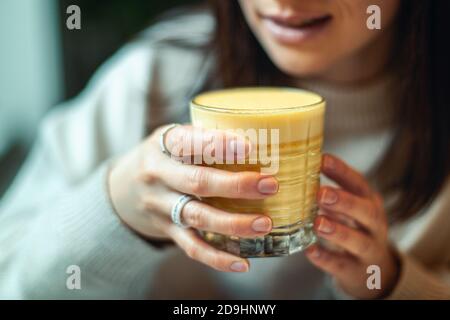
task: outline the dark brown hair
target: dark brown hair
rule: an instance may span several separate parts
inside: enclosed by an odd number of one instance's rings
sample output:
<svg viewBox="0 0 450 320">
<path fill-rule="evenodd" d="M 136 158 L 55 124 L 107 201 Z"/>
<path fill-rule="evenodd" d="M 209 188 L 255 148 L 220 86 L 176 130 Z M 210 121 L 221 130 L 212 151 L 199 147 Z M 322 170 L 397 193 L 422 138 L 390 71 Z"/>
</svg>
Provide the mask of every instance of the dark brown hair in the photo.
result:
<svg viewBox="0 0 450 320">
<path fill-rule="evenodd" d="M 371 174 L 374 184 L 382 194 L 398 194 L 391 209 L 391 220 L 408 218 L 429 205 L 441 190 L 450 172 L 450 125 L 449 120 L 450 82 L 450 51 L 446 41 L 449 35 L 448 20 L 446 16 L 450 10 L 450 1 L 442 0 L 403 0 L 400 13 L 397 19 L 398 44 L 394 53 L 399 69 L 396 96 L 401 116 L 397 122 L 395 136 L 383 159 Z M 289 83 L 289 77 L 276 68 L 255 37 L 246 22 L 238 2 L 234 0 L 210 0 L 217 22 L 213 46 L 217 56 L 217 75 L 221 80 L 224 87 L 271 85 L 284 85 Z"/>
</svg>

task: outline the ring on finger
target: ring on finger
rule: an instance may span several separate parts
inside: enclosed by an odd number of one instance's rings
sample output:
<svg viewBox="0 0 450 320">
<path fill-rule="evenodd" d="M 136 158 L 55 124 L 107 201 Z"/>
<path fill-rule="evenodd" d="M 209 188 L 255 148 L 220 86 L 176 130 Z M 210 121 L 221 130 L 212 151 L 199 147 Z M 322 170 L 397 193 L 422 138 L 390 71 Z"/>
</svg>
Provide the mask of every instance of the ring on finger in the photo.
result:
<svg viewBox="0 0 450 320">
<path fill-rule="evenodd" d="M 185 194 L 181 196 L 180 196 L 176 202 L 173 206 L 171 212 L 171 218 L 174 224 L 182 228 L 188 228 L 190 227 L 182 223 L 181 218 L 181 214 L 184 207 L 187 203 L 191 201 L 196 199 L 195 197 Z"/>
<path fill-rule="evenodd" d="M 167 148 L 165 144 L 165 138 L 167 134 L 171 129 L 172 129 L 179 125 L 177 124 L 173 123 L 175 124 L 171 124 L 165 127 L 160 134 L 159 139 L 160 148 L 162 153 L 169 156 L 171 155 L 170 151 Z"/>
</svg>

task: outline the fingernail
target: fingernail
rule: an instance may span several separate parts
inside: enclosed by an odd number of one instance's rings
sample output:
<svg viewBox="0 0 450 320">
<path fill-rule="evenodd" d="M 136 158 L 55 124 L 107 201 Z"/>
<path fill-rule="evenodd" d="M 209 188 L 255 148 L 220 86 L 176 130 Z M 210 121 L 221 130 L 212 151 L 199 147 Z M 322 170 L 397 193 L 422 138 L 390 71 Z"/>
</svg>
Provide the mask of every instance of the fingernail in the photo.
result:
<svg viewBox="0 0 450 320">
<path fill-rule="evenodd" d="M 271 221 L 270 219 L 266 217 L 261 217 L 263 218 L 258 218 L 253 221 L 252 225 L 252 229 L 257 232 L 267 232 L 271 230 Z"/>
<path fill-rule="evenodd" d="M 319 224 L 317 228 L 318 230 L 319 231 L 326 234 L 331 234 L 334 230 L 334 223 L 333 223 L 327 219 L 323 218 L 321 218 Z"/>
<path fill-rule="evenodd" d="M 336 203 L 338 199 L 338 196 L 336 192 L 330 189 L 324 189 L 322 193 L 321 200 L 322 203 L 329 205 L 331 205 Z"/>
<path fill-rule="evenodd" d="M 276 179 L 272 177 L 267 177 L 262 179 L 258 182 L 258 183 L 257 187 L 259 192 L 263 194 L 275 194 L 278 190 L 278 183 Z"/>
<path fill-rule="evenodd" d="M 248 153 L 249 153 L 250 147 L 249 143 L 247 142 L 245 138 L 239 137 L 237 137 L 230 140 L 229 145 L 231 152 L 239 158 L 245 158 Z"/>
<path fill-rule="evenodd" d="M 248 268 L 247 264 L 240 261 L 236 261 L 231 264 L 230 269 L 235 272 L 247 272 L 248 270 Z"/>
<path fill-rule="evenodd" d="M 330 170 L 334 170 L 335 168 L 335 164 L 334 160 L 330 157 L 329 156 L 325 156 L 324 159 L 324 164 L 325 168 L 329 169 Z"/>
</svg>

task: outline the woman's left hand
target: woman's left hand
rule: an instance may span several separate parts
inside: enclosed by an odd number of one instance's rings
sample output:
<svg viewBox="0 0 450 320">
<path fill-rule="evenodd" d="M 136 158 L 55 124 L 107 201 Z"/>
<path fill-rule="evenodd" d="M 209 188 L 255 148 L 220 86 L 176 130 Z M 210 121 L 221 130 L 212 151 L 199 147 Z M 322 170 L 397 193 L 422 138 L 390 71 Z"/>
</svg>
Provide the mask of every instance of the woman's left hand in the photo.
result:
<svg viewBox="0 0 450 320">
<path fill-rule="evenodd" d="M 399 264 L 396 256 L 388 240 L 388 223 L 381 196 L 372 190 L 363 175 L 359 173 L 336 157 L 324 154 L 322 164 L 322 173 L 337 183 L 341 187 L 322 186 L 318 193 L 319 214 L 315 221 L 314 228 L 318 237 L 343 250 L 331 250 L 319 245 L 314 245 L 307 249 L 306 255 L 313 264 L 331 275 L 342 290 L 354 298 L 365 299 L 374 299 L 386 296 L 396 284 L 399 272 Z M 369 289 L 367 281 L 372 272 L 367 269 L 372 265 L 379 267 L 380 273 L 380 289 Z M 352 228 L 345 220 L 354 222 Z"/>
</svg>

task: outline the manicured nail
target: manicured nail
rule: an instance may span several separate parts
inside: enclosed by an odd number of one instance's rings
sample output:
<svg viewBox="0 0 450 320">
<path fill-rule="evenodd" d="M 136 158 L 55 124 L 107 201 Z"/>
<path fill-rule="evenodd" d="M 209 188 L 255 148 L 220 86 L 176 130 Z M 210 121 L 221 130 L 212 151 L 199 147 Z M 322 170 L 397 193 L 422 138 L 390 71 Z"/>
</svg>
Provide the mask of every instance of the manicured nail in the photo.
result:
<svg viewBox="0 0 450 320">
<path fill-rule="evenodd" d="M 335 168 L 335 163 L 334 159 L 328 156 L 325 156 L 324 159 L 324 167 L 328 169 L 329 170 L 334 170 Z"/>
<path fill-rule="evenodd" d="M 330 189 L 323 189 L 322 195 L 321 198 L 321 202 L 325 204 L 330 205 L 335 204 L 338 200 L 338 196 L 336 192 Z"/>
<path fill-rule="evenodd" d="M 263 194 L 273 194 L 277 193 L 278 189 L 278 183 L 276 179 L 272 177 L 265 177 L 259 181 L 257 187 L 259 192 Z"/>
<path fill-rule="evenodd" d="M 270 219 L 266 217 L 262 217 L 254 220 L 252 224 L 252 229 L 257 232 L 269 232 L 271 229 L 272 228 Z"/>
<path fill-rule="evenodd" d="M 248 268 L 247 264 L 240 261 L 236 261 L 231 264 L 230 269 L 235 272 L 247 272 L 248 270 Z"/>
<path fill-rule="evenodd" d="M 320 222 L 317 228 L 318 230 L 319 231 L 326 234 L 331 234 L 334 230 L 335 228 L 334 223 L 325 218 L 321 218 L 320 221 Z"/>
</svg>

